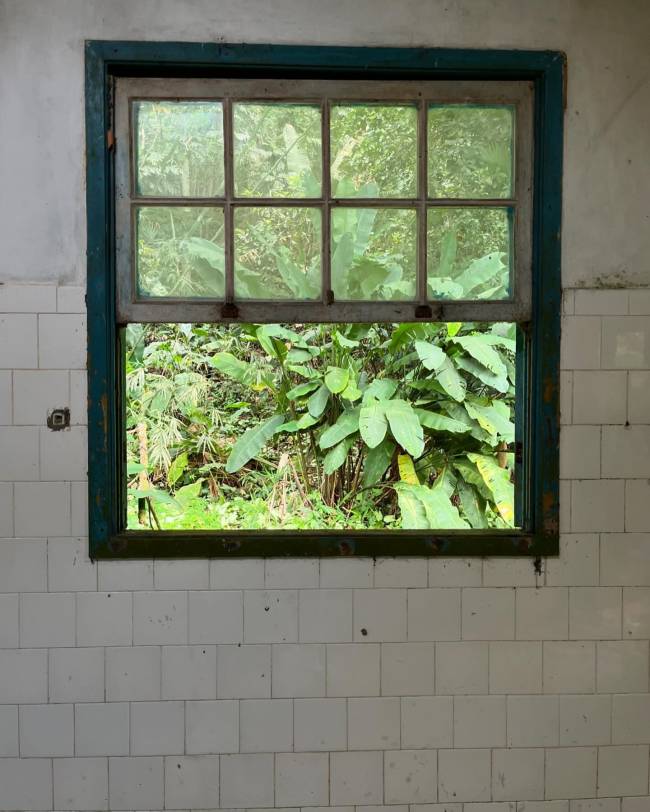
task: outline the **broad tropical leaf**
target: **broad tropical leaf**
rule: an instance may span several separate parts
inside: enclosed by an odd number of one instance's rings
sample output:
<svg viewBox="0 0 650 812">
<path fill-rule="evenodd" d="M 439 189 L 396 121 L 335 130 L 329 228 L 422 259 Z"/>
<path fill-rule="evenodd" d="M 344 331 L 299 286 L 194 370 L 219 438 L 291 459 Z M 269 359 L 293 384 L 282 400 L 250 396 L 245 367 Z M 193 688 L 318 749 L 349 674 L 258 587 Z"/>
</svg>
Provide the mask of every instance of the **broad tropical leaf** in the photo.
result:
<svg viewBox="0 0 650 812">
<path fill-rule="evenodd" d="M 459 478 L 457 484 L 457 490 L 463 512 L 471 526 L 476 529 L 482 529 L 487 527 L 488 525 L 485 515 L 485 506 L 479 501 L 479 497 L 476 490 L 463 479 Z"/>
<path fill-rule="evenodd" d="M 387 400 L 391 398 L 397 389 L 398 385 L 397 381 L 389 378 L 376 378 L 367 386 L 363 393 L 363 397 L 364 403 L 368 402 L 372 397 L 380 401 Z"/>
<path fill-rule="evenodd" d="M 485 483 L 490 491 L 494 502 L 499 513 L 506 523 L 512 526 L 514 522 L 514 486 L 510 480 L 510 472 L 505 468 L 501 468 L 494 457 L 475 453 L 467 453 L 469 461 L 474 462 Z"/>
<path fill-rule="evenodd" d="M 255 380 L 256 376 L 254 368 L 248 363 L 237 358 L 229 352 L 219 352 L 209 357 L 209 363 L 221 373 L 228 376 L 241 383 L 250 384 Z"/>
<path fill-rule="evenodd" d="M 313 417 L 317 418 L 321 416 L 326 408 L 330 393 L 326 385 L 322 384 L 310 397 L 307 403 L 307 407 L 309 412 Z"/>
<path fill-rule="evenodd" d="M 359 419 L 359 428 L 361 436 L 368 447 L 372 449 L 379 445 L 383 440 L 386 434 L 388 424 L 385 412 L 385 403 L 378 401 L 374 401 L 362 406 L 360 410 Z"/>
<path fill-rule="evenodd" d="M 425 341 L 416 341 L 415 346 L 417 354 L 425 368 L 429 370 L 436 370 L 444 363 L 446 356 L 443 350 L 433 343 Z"/>
<path fill-rule="evenodd" d="M 412 458 L 407 454 L 400 454 L 398 457 L 398 468 L 401 482 L 414 485 L 419 485 L 420 482 L 416 472 Z"/>
<path fill-rule="evenodd" d="M 399 509 L 403 511 L 402 524 L 406 527 L 405 521 L 409 523 L 409 528 L 432 529 L 460 529 L 467 528 L 468 524 L 460 516 L 457 509 L 452 503 L 444 489 L 431 489 L 421 485 L 412 485 L 404 483 L 398 483 L 395 487 L 398 494 Z"/>
<path fill-rule="evenodd" d="M 391 431 L 398 444 L 414 458 L 420 457 L 424 449 L 424 442 L 423 431 L 417 416 L 410 403 L 400 399 L 394 399 L 385 402 L 384 407 Z"/>
<path fill-rule="evenodd" d="M 502 377 L 506 375 L 507 371 L 505 366 L 498 353 L 489 343 L 484 340 L 486 336 L 478 335 L 472 335 L 470 336 L 456 336 L 453 341 L 460 346 L 477 361 L 496 375 Z"/>
<path fill-rule="evenodd" d="M 398 505 L 400 510 L 402 521 L 402 527 L 405 529 L 429 529 L 429 521 L 422 501 L 413 490 L 415 486 L 409 485 L 402 483 L 398 483 L 395 487 L 398 498 Z"/>
<path fill-rule="evenodd" d="M 345 411 L 341 414 L 335 424 L 328 427 L 321 436 L 319 442 L 320 447 L 324 450 L 333 446 L 351 434 L 357 431 L 359 427 L 359 407 L 351 410 Z"/>
<path fill-rule="evenodd" d="M 437 431 L 443 431 L 456 434 L 469 432 L 471 427 L 459 421 L 441 414 L 423 409 L 414 409 L 422 426 Z"/>
<path fill-rule="evenodd" d="M 471 357 L 463 356 L 457 356 L 455 360 L 456 365 L 476 378 L 482 383 L 503 394 L 508 393 L 509 385 L 507 374 L 502 376 L 495 374 Z"/>
<path fill-rule="evenodd" d="M 387 438 L 381 443 L 368 451 L 365 458 L 362 482 L 364 487 L 369 487 L 377 483 L 381 480 L 391 463 L 395 449 L 395 445 L 391 439 Z"/>
<path fill-rule="evenodd" d="M 326 475 L 330 475 L 344 463 L 348 455 L 350 449 L 354 443 L 354 438 L 347 437 L 332 448 L 326 455 L 323 461 L 323 470 Z"/>
<path fill-rule="evenodd" d="M 325 377 L 325 384 L 331 393 L 336 394 L 340 393 L 347 387 L 349 380 L 349 370 L 337 367 L 328 367 Z"/>
<path fill-rule="evenodd" d="M 446 393 L 456 401 L 461 402 L 465 399 L 467 384 L 455 367 L 451 359 L 447 357 L 441 366 L 437 369 L 435 377 Z"/>
<path fill-rule="evenodd" d="M 286 396 L 290 401 L 306 395 L 310 393 L 319 387 L 320 383 L 318 380 L 312 380 L 299 384 L 288 391 Z"/>
<path fill-rule="evenodd" d="M 264 446 L 284 422 L 284 415 L 275 415 L 256 426 L 248 430 L 237 440 L 232 449 L 226 464 L 226 472 L 231 473 L 236 472 L 252 459 L 258 455 Z"/>
<path fill-rule="evenodd" d="M 173 487 L 183 474 L 188 464 L 188 456 L 186 452 L 183 452 L 175 457 L 168 469 L 167 478 L 168 485 Z"/>
</svg>

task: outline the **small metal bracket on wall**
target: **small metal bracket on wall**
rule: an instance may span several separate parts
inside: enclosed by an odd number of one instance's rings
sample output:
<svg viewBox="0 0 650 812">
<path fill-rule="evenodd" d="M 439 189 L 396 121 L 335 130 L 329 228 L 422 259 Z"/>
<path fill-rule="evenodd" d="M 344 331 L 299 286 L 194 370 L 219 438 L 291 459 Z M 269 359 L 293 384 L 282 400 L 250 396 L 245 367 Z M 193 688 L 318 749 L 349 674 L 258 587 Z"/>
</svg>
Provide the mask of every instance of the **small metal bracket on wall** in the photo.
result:
<svg viewBox="0 0 650 812">
<path fill-rule="evenodd" d="M 54 409 L 47 415 L 47 427 L 53 431 L 60 431 L 70 427 L 70 409 L 66 407 Z"/>
</svg>

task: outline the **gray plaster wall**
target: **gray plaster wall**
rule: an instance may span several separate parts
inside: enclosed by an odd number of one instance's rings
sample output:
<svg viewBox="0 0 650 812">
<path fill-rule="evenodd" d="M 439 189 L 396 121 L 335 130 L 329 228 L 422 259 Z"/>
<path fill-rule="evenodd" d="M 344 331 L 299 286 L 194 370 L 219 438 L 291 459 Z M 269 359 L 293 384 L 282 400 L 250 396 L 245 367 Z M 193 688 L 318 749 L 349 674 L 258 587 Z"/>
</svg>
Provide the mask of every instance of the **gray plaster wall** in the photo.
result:
<svg viewBox="0 0 650 812">
<path fill-rule="evenodd" d="M 0 0 L 0 281 L 83 284 L 85 276 L 84 141 L 83 43 L 85 39 L 166 40 L 454 47 L 560 49 L 567 53 L 569 70 L 566 136 L 563 247 L 563 276 L 565 287 L 634 287 L 650 283 L 650 2 L 644 0 L 100 0 Z"/>
</svg>

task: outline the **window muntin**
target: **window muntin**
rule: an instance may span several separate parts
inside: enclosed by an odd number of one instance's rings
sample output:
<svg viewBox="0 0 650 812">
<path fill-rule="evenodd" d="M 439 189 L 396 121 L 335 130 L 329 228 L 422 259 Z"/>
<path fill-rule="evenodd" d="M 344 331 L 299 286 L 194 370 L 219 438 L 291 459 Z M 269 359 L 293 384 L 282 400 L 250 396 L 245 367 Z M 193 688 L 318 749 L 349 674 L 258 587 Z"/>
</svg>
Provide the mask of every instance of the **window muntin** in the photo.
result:
<svg viewBox="0 0 650 812">
<path fill-rule="evenodd" d="M 268 301 L 272 301 L 275 321 L 314 321 L 411 320 L 417 315 L 441 320 L 524 321 L 530 318 L 531 291 L 532 91 L 529 82 L 372 82 L 119 79 L 117 83 L 116 133 L 118 315 L 121 321 L 217 321 L 235 317 L 256 322 L 269 320 Z M 134 170 L 141 140 L 136 127 L 148 105 L 184 110 L 191 103 L 213 110 L 214 136 L 201 135 L 217 153 L 222 135 L 225 184 L 223 194 L 209 196 L 143 196 L 142 191 L 161 190 L 169 180 L 143 186 Z M 246 222 L 245 208 L 278 209 L 277 222 L 298 216 L 297 208 L 308 207 L 312 230 L 317 230 L 315 212 L 320 211 L 320 263 L 313 257 L 300 269 L 306 284 L 253 284 L 245 266 L 238 270 L 238 223 Z M 209 199 L 213 220 L 223 211 L 223 229 L 213 233 L 210 247 L 193 233 L 181 259 L 190 279 L 187 284 L 141 285 L 135 271 L 147 262 L 138 255 L 136 229 L 144 208 L 183 204 L 183 208 L 205 207 Z M 394 286 L 342 284 L 350 259 L 336 253 L 342 220 L 363 215 L 405 224 L 406 246 L 415 230 L 415 251 L 410 244 L 401 259 L 401 277 Z M 391 145 L 392 132 L 379 131 L 376 166 L 356 166 L 354 147 L 340 158 L 339 118 L 360 121 L 358 140 L 374 136 L 362 130 L 363 112 L 381 122 L 391 120 L 408 157 L 402 177 L 381 170 L 395 150 Z M 444 223 L 457 223 L 460 233 L 471 234 L 471 222 L 492 218 L 497 223 L 491 261 L 475 271 L 489 278 L 483 284 L 471 286 L 455 279 L 468 254 L 468 244 L 451 246 L 444 239 Z M 273 115 L 289 153 L 296 138 L 310 146 L 295 158 L 295 172 L 283 178 L 264 165 L 265 152 L 254 126 L 261 115 Z M 453 183 L 439 184 L 439 176 L 461 161 L 466 168 Z M 441 148 L 431 134 L 437 119 L 445 118 Z M 485 140 L 485 121 L 497 121 L 495 143 Z M 354 176 L 352 184 L 339 176 L 347 161 Z M 495 182 L 486 181 L 487 168 L 498 166 Z M 371 243 L 358 252 L 360 258 L 372 253 Z M 248 179 L 243 169 L 247 152 L 255 156 L 248 159 Z M 368 182 L 368 173 L 380 174 L 379 182 Z M 307 154 L 309 172 L 300 171 Z M 202 290 L 200 280 L 212 273 Z M 459 133 L 456 141 L 444 135 Z"/>
</svg>

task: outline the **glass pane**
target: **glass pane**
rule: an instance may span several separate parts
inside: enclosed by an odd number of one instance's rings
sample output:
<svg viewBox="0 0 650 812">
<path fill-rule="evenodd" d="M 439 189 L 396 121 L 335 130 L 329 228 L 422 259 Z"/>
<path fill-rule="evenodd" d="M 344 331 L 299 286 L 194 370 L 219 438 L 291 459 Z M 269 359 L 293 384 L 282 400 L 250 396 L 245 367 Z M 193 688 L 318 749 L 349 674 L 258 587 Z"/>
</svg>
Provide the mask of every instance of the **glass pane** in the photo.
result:
<svg viewBox="0 0 650 812">
<path fill-rule="evenodd" d="M 224 273 L 225 265 L 224 242 L 224 214 L 221 208 L 199 207 L 155 206 L 138 208 L 136 214 L 137 256 L 137 289 L 139 295 L 150 297 L 204 297 L 221 298 L 224 294 Z"/>
<path fill-rule="evenodd" d="M 224 195 L 224 146 L 222 105 L 218 102 L 192 101 L 179 102 L 165 101 L 142 101 L 134 103 L 134 117 L 136 132 L 136 182 L 137 194 L 145 196 L 172 197 L 211 197 Z"/>
<path fill-rule="evenodd" d="M 505 208 L 482 208 L 474 207 L 452 208 L 429 208 L 427 227 L 427 260 L 428 294 L 433 299 L 503 299 L 510 297 L 511 235 L 511 222 L 510 211 Z"/>
<path fill-rule="evenodd" d="M 311 300 L 321 298 L 321 210 L 316 208 L 262 207 L 242 207 L 235 209 L 234 225 L 235 271 L 235 296 L 242 299 L 292 299 Z"/>
<path fill-rule="evenodd" d="M 450 105 L 452 106 L 431 106 L 428 111 L 428 196 L 436 198 L 507 198 L 512 196 L 513 176 L 513 108 L 506 106 L 495 107 Z"/>
<path fill-rule="evenodd" d="M 414 298 L 416 293 L 417 259 L 417 215 L 416 210 L 364 208 L 336 208 L 331 211 L 331 285 L 336 300 L 409 300 Z"/>
<path fill-rule="evenodd" d="M 260 103 L 235 103 L 233 107 L 234 157 L 234 181 L 235 195 L 241 197 L 319 197 L 321 193 L 322 163 L 321 146 L 321 111 L 319 106 L 298 104 Z"/>
<path fill-rule="evenodd" d="M 239 530 L 416 529 L 505 529 L 514 525 L 515 481 L 514 453 L 516 328 L 514 324 L 375 324 L 129 324 L 125 331 L 126 415 L 124 440 L 128 465 L 123 487 L 127 497 L 129 530 Z"/>
<path fill-rule="evenodd" d="M 331 183 L 333 196 L 343 198 L 386 197 L 415 197 L 417 193 L 417 110 L 415 106 L 385 105 L 340 104 L 332 106 L 330 115 L 331 153 Z"/>
</svg>

